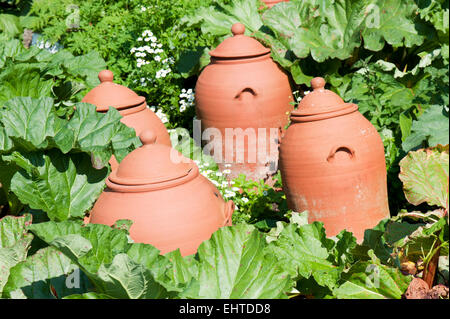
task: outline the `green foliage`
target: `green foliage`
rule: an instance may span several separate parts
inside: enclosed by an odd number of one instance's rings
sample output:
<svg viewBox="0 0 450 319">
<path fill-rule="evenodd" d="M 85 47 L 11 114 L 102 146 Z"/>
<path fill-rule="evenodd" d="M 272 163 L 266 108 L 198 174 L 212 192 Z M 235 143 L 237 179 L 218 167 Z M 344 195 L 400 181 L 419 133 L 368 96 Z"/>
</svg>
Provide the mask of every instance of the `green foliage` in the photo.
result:
<svg viewBox="0 0 450 319">
<path fill-rule="evenodd" d="M 2 69 L 0 73 L 0 105 L 12 98 L 20 96 L 38 98 L 47 96 L 55 99 L 58 106 L 58 116 L 70 116 L 73 111 L 73 102 L 79 101 L 84 94 L 99 83 L 97 76 L 99 71 L 105 68 L 105 62 L 95 51 L 79 56 L 73 56 L 70 52 L 63 50 L 53 54 L 45 50 L 34 47 L 26 49 L 16 38 L 5 42 L 0 42 L 0 65 Z"/>
<path fill-rule="evenodd" d="M 400 163 L 401 170 L 400 174 L 400 178 L 404 184 L 405 195 L 409 202 L 416 206 L 424 202 L 432 206 L 437 206 L 448 209 L 448 199 L 449 161 L 448 147 L 446 152 L 438 149 L 421 150 L 409 153 Z"/>
<path fill-rule="evenodd" d="M 2 190 L 6 194 L 13 193 L 19 200 L 21 204 L 25 204 L 34 209 L 44 211 L 51 220 L 64 220 L 70 218 L 79 218 L 84 216 L 104 188 L 104 180 L 109 173 L 108 162 L 111 156 L 115 155 L 119 161 L 131 150 L 140 144 L 133 130 L 120 122 L 121 117 L 118 111 L 112 108 L 105 114 L 97 113 L 95 106 L 83 103 L 75 104 L 76 108 L 71 120 L 60 119 L 51 98 L 34 99 L 27 97 L 17 97 L 6 102 L 0 113 L 0 162 Z M 14 207 L 9 207 L 14 211 Z"/>
<path fill-rule="evenodd" d="M 191 119 L 194 113 L 192 107 L 180 110 L 180 96 L 182 88 L 194 88 L 195 78 L 185 79 L 197 74 L 199 67 L 198 55 L 203 53 L 203 49 L 211 45 L 211 36 L 203 35 L 197 27 L 188 28 L 179 26 L 179 21 L 185 14 L 194 12 L 201 6 L 210 4 L 213 0 L 191 0 L 165 1 L 161 0 L 143 1 L 110 1 L 106 0 L 94 1 L 65 0 L 56 2 L 49 0 L 35 0 L 28 15 L 35 18 L 30 28 L 40 33 L 52 43 L 58 42 L 75 55 L 97 52 L 107 62 L 108 68 L 114 72 L 116 82 L 125 85 L 146 97 L 149 104 L 168 116 L 171 122 L 166 124 L 171 127 L 191 127 Z M 159 52 L 157 53 L 136 50 L 145 46 Z M 138 62 L 142 59 L 148 61 L 147 65 Z M 146 57 L 139 57 L 136 53 L 145 53 Z M 77 27 L 67 27 L 73 22 Z"/>
</svg>

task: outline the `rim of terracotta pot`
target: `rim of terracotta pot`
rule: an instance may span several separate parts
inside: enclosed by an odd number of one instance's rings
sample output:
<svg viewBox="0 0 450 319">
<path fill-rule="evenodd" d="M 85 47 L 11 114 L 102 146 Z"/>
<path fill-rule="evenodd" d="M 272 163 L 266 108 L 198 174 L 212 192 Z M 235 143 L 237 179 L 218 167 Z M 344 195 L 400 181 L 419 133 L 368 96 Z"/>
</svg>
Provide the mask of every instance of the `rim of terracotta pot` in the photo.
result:
<svg viewBox="0 0 450 319">
<path fill-rule="evenodd" d="M 304 114 L 299 114 L 297 109 L 291 113 L 291 122 L 308 122 L 321 120 L 340 116 L 348 114 L 354 112 L 358 110 L 358 105 L 351 103 L 344 103 L 346 104 L 336 106 L 334 107 L 330 107 L 330 111 L 326 112 L 311 114 L 306 115 Z"/>
<path fill-rule="evenodd" d="M 127 107 L 116 108 L 122 116 L 123 116 L 135 113 L 146 109 L 147 108 L 147 104 L 145 100 L 144 102 L 136 105 L 127 106 Z M 109 109 L 105 110 L 97 110 L 97 112 L 102 113 L 106 113 L 108 110 Z"/>
<path fill-rule="evenodd" d="M 143 145 L 126 156 L 116 169 L 109 176 L 106 181 L 109 188 L 124 192 L 137 192 L 160 189 L 175 186 L 188 181 L 198 175 L 198 168 L 193 161 L 184 157 L 177 151 L 166 145 L 156 143 L 157 136 L 150 130 L 146 130 L 141 133 L 140 138 Z M 172 152 L 177 152 L 182 161 L 177 163 L 171 160 Z"/>
<path fill-rule="evenodd" d="M 97 107 L 97 111 L 102 112 L 107 112 L 110 106 L 120 110 L 139 106 L 145 102 L 145 97 L 139 95 L 129 88 L 113 82 L 114 78 L 113 72 L 109 70 L 103 70 L 99 72 L 98 77 L 101 83 L 86 94 L 81 102 L 89 103 L 94 105 Z"/>
<path fill-rule="evenodd" d="M 118 184 L 111 181 L 109 177 L 105 181 L 108 188 L 115 191 L 125 193 L 145 192 L 152 191 L 160 190 L 177 186 L 181 185 L 190 181 L 197 177 L 199 174 L 199 169 L 195 164 L 187 173 L 185 176 L 180 177 L 169 180 L 156 182 L 157 183 L 152 183 L 140 185 L 128 185 Z"/>
<path fill-rule="evenodd" d="M 245 25 L 241 23 L 234 23 L 231 29 L 233 36 L 226 39 L 213 50 L 209 52 L 210 56 L 211 56 L 217 59 L 238 59 L 243 58 L 256 57 L 270 54 L 271 50 L 263 46 L 260 42 L 253 38 L 245 35 Z"/>
</svg>

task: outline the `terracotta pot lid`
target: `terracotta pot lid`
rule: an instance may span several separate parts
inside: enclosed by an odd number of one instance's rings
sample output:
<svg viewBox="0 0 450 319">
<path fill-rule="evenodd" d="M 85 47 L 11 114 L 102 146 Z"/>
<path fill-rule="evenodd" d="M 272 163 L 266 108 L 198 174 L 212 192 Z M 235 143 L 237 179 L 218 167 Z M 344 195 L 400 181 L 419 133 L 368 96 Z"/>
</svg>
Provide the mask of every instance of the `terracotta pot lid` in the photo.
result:
<svg viewBox="0 0 450 319">
<path fill-rule="evenodd" d="M 145 102 L 145 97 L 139 96 L 133 91 L 126 87 L 113 82 L 113 73 L 109 70 L 101 70 L 98 76 L 101 83 L 86 94 L 86 95 L 82 100 L 82 102 L 89 103 L 97 106 L 97 111 L 107 111 L 111 106 L 117 109 L 123 109 L 139 105 Z"/>
<path fill-rule="evenodd" d="M 213 50 L 208 53 L 213 57 L 220 58 L 239 58 L 259 56 L 265 54 L 270 53 L 270 49 L 265 47 L 259 42 L 253 38 L 244 35 L 245 31 L 245 26 L 241 23 L 235 23 L 231 29 L 233 36 L 226 39 Z"/>
<path fill-rule="evenodd" d="M 195 164 L 192 160 L 184 158 L 179 152 L 166 145 L 155 143 L 157 137 L 153 131 L 147 130 L 140 135 L 143 146 L 133 151 L 124 158 L 117 169 L 111 173 L 107 180 L 117 185 L 134 186 L 138 186 L 162 183 L 182 178 L 188 175 L 195 166 Z M 172 160 L 171 155 L 176 155 L 178 159 L 183 159 L 183 161 Z"/>
<path fill-rule="evenodd" d="M 306 95 L 300 102 L 297 109 L 291 113 L 291 117 L 305 117 L 341 111 L 348 109 L 349 111 L 355 107 L 355 104 L 345 103 L 342 98 L 335 93 L 324 88 L 326 83 L 324 79 L 320 77 L 317 77 L 311 80 L 311 86 L 314 91 Z"/>
</svg>

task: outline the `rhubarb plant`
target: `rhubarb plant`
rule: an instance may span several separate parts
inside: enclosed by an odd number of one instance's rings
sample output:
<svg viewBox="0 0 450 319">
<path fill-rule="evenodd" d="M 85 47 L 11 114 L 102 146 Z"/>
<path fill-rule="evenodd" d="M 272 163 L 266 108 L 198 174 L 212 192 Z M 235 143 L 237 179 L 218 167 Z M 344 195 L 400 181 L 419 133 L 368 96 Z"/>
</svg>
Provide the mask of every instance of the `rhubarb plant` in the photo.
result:
<svg viewBox="0 0 450 319">
<path fill-rule="evenodd" d="M 26 204 L 29 208 L 45 212 L 49 219 L 62 221 L 71 218 L 81 218 L 90 208 L 105 186 L 104 181 L 109 172 L 108 161 L 113 154 L 120 162 L 130 151 L 141 144 L 133 130 L 120 122 L 121 116 L 118 111 L 112 108 L 105 114 L 98 113 L 93 105 L 79 103 L 75 105 L 76 110 L 70 120 L 58 118 L 52 98 L 33 99 L 28 97 L 18 97 L 7 101 L 0 110 L 0 160 L 2 191 L 7 195 L 11 212 L 19 213 Z"/>
</svg>

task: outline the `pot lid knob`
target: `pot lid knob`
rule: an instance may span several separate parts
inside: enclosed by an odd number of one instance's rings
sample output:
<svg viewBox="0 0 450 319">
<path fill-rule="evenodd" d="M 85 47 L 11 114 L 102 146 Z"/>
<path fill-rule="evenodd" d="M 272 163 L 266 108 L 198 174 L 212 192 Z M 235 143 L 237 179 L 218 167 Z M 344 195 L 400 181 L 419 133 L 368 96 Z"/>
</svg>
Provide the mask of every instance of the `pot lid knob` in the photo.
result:
<svg viewBox="0 0 450 319">
<path fill-rule="evenodd" d="M 108 70 L 103 70 L 99 72 L 98 77 L 101 83 L 106 82 L 113 82 L 113 80 L 114 76 L 112 71 Z"/>
<path fill-rule="evenodd" d="M 236 23 L 232 26 L 231 30 L 234 36 L 240 35 L 244 35 L 245 31 L 245 25 L 241 23 Z"/>
<path fill-rule="evenodd" d="M 317 91 L 324 90 L 326 82 L 325 81 L 322 77 L 316 77 L 311 80 L 311 87 L 315 90 L 319 90 Z"/>
<path fill-rule="evenodd" d="M 233 58 L 238 59 L 243 58 L 256 57 L 264 55 L 270 53 L 270 49 L 263 46 L 260 42 L 255 39 L 244 34 L 246 29 L 244 24 L 238 22 L 232 25 L 231 30 L 233 36 L 227 38 L 213 50 L 209 52 L 211 56 L 217 58 L 224 58 L 228 59 Z"/>
<path fill-rule="evenodd" d="M 157 137 L 155 133 L 151 130 L 144 130 L 140 135 L 139 137 L 141 141 L 144 146 L 155 144 Z"/>
</svg>

